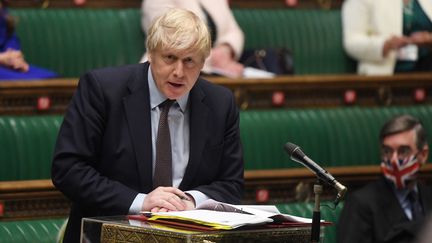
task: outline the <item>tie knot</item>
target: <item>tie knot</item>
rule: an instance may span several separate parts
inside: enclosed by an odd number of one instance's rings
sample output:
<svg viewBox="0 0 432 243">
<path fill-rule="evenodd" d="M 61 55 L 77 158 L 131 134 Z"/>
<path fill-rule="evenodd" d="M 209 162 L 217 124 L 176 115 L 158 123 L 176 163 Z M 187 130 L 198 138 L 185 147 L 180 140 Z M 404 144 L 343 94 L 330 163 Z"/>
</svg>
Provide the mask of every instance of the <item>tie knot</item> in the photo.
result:
<svg viewBox="0 0 432 243">
<path fill-rule="evenodd" d="M 175 101 L 176 100 L 166 99 L 165 101 L 160 104 L 159 103 L 159 108 L 165 110 L 166 110 L 167 107 L 169 109 Z"/>
</svg>

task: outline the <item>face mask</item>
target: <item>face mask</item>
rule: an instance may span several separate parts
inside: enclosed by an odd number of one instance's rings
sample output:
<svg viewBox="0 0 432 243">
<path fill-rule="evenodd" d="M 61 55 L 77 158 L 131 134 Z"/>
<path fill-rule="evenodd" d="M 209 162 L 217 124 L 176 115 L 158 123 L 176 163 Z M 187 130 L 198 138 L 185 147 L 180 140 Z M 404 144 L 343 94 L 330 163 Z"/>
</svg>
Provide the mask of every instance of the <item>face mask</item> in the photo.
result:
<svg viewBox="0 0 432 243">
<path fill-rule="evenodd" d="M 417 160 L 417 155 L 412 155 L 404 159 L 398 159 L 398 161 L 392 161 L 389 159 L 384 159 L 381 163 L 381 169 L 385 177 L 395 185 L 397 189 L 402 189 L 406 187 L 409 181 L 415 180 L 417 172 L 419 171 L 420 165 Z"/>
</svg>

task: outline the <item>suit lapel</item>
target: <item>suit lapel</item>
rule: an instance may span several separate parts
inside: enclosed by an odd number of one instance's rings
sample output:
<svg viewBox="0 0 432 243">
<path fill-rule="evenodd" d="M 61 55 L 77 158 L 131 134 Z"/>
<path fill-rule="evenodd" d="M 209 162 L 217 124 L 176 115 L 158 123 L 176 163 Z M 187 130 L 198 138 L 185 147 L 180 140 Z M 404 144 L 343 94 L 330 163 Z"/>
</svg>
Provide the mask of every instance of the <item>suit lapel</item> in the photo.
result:
<svg viewBox="0 0 432 243">
<path fill-rule="evenodd" d="M 432 188 L 430 187 L 419 183 L 418 186 L 419 190 L 419 194 L 421 201 L 423 207 L 424 215 L 427 215 L 432 212 Z"/>
<path fill-rule="evenodd" d="M 123 103 L 126 113 L 126 117 L 135 153 L 140 183 L 140 188 L 145 192 L 150 192 L 152 188 L 152 140 L 151 129 L 150 108 L 149 91 L 147 79 L 149 65 L 147 63 L 144 67 L 145 70 L 143 76 L 140 75 L 131 81 L 128 87 L 131 93 L 127 96 L 123 98 Z"/>
<path fill-rule="evenodd" d="M 208 114 L 209 110 L 207 106 L 204 102 L 205 95 L 199 85 L 199 80 L 193 88 L 190 93 L 190 150 L 189 161 L 182 181 L 179 187 L 181 189 L 188 188 L 196 174 L 199 167 L 202 162 L 202 155 L 208 134 L 207 133 L 208 129 L 206 125 L 207 124 Z"/>
<path fill-rule="evenodd" d="M 393 190 L 385 178 L 381 178 L 381 183 L 380 183 L 382 188 L 379 190 L 381 199 L 377 201 L 381 202 L 380 206 L 383 210 L 389 223 L 393 225 L 399 222 L 405 221 L 409 221 L 409 220 L 401 206 Z"/>
</svg>

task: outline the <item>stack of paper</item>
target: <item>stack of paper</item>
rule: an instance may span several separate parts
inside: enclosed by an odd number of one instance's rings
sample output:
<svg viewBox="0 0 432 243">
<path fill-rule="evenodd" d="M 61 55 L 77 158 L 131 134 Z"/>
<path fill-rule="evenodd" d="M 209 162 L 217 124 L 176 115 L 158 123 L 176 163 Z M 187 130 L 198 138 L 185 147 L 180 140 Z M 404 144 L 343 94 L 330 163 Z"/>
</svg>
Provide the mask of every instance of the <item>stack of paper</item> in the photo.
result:
<svg viewBox="0 0 432 243">
<path fill-rule="evenodd" d="M 166 222 L 173 221 L 193 224 L 207 227 L 211 229 L 225 230 L 229 230 L 248 225 L 260 225 L 270 223 L 287 223 L 308 224 L 312 222 L 312 220 L 307 218 L 299 217 L 286 214 L 281 214 L 275 206 L 247 205 L 235 205 L 223 203 L 212 200 L 207 200 L 196 209 L 184 211 L 166 212 L 153 213 L 147 212 L 141 212 L 147 216 L 149 221 L 160 222 Z"/>
<path fill-rule="evenodd" d="M 152 213 L 151 217 L 147 220 L 153 221 L 152 220 L 168 219 L 173 220 L 187 221 L 193 223 L 210 227 L 214 229 L 230 230 L 246 225 L 257 225 L 266 223 L 274 221 L 272 219 L 256 215 L 231 212 L 212 211 L 212 210 L 197 209 L 193 210 L 170 212 Z"/>
</svg>

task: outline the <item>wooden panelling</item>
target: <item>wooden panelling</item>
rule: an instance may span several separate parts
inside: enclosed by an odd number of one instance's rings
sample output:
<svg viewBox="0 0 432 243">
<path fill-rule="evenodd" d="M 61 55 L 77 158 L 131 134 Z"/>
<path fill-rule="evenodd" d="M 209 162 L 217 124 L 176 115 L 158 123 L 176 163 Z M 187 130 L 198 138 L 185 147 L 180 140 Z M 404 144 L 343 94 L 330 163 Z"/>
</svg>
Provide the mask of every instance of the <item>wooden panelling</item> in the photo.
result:
<svg viewBox="0 0 432 243">
<path fill-rule="evenodd" d="M 282 76 L 271 79 L 232 79 L 220 77 L 206 77 L 212 82 L 226 86 L 233 91 L 240 107 L 244 110 L 248 109 L 289 108 L 308 108 L 350 106 L 375 106 L 428 104 L 432 103 L 432 73 L 414 73 L 412 74 L 399 74 L 391 76 L 329 75 L 310 75 Z M 0 114 L 63 114 L 76 88 L 78 79 L 54 79 L 52 80 L 28 81 L 16 81 L 0 82 Z"/>
<path fill-rule="evenodd" d="M 60 192 L 56 190 L 50 180 L 35 180 L 31 181 L 6 181 L 0 182 L 0 209 L 0 221 L 5 220 L 23 219 L 45 217 L 65 216 L 68 214 L 70 203 Z M 292 202 L 297 201 L 313 201 L 312 187 L 316 180 L 315 175 L 307 169 L 303 168 L 291 169 L 245 171 L 245 193 L 242 202 L 244 204 L 275 204 Z M 378 178 L 381 174 L 379 166 L 351 166 L 349 167 L 340 167 L 328 168 L 328 172 L 334 176 L 337 180 L 348 188 L 348 194 L 373 180 Z M 430 183 L 432 182 L 432 164 L 426 164 L 421 170 L 419 178 L 423 181 Z M 324 191 L 321 197 L 324 200 L 334 200 L 336 196 L 337 191 L 327 185 L 324 185 Z"/>
<path fill-rule="evenodd" d="M 313 185 L 317 180 L 314 174 L 309 169 L 300 168 L 298 169 L 285 169 L 245 171 L 245 193 L 243 203 L 247 204 L 268 203 L 273 204 L 284 203 L 294 201 L 313 201 Z M 348 188 L 348 194 L 358 189 L 371 181 L 379 178 L 382 174 L 379 166 L 346 166 L 338 167 L 326 168 L 328 172 L 336 178 L 336 180 Z M 419 177 L 419 180 L 429 183 L 432 183 L 432 164 L 429 163 L 422 167 Z M 322 198 L 329 201 L 334 200 L 337 194 L 336 190 L 325 184 Z M 267 197 L 262 195 L 268 195 L 267 200 L 263 200 Z"/>
</svg>

